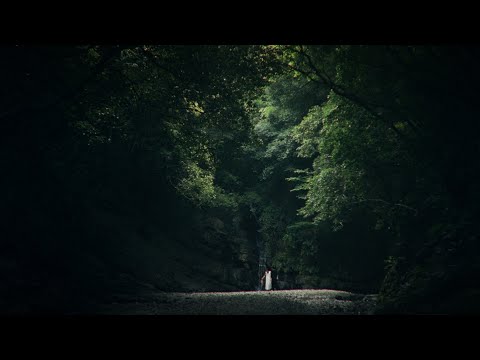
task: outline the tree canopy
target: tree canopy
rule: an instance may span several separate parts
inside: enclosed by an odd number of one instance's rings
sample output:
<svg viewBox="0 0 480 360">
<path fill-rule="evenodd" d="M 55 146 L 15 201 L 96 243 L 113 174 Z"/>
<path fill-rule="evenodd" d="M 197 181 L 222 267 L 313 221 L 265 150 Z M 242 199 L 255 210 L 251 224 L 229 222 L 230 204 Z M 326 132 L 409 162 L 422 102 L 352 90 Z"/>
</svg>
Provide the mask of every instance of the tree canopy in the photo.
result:
<svg viewBox="0 0 480 360">
<path fill-rule="evenodd" d="M 458 311 L 457 303 L 479 294 L 479 196 L 478 95 L 480 50 L 476 47 L 458 46 L 324 45 L 201 45 L 33 46 L 20 45 L 1 48 L 2 94 L 0 101 L 2 128 L 1 158 L 5 176 L 1 178 L 3 229 L 1 267 L 10 270 L 2 289 L 6 304 L 16 303 L 15 294 L 29 294 L 35 286 L 57 289 L 58 302 L 64 301 L 66 284 L 76 280 L 93 293 L 118 291 L 114 273 L 133 274 L 137 282 L 149 282 L 161 289 L 177 289 L 187 282 L 168 275 L 165 268 L 201 262 L 194 253 L 219 262 L 218 270 L 194 268 L 234 288 L 255 287 L 258 265 L 269 265 L 292 279 L 290 286 L 339 287 L 381 292 L 381 311 L 402 312 Z M 184 260 L 177 259 L 168 251 L 184 253 Z"/>
</svg>

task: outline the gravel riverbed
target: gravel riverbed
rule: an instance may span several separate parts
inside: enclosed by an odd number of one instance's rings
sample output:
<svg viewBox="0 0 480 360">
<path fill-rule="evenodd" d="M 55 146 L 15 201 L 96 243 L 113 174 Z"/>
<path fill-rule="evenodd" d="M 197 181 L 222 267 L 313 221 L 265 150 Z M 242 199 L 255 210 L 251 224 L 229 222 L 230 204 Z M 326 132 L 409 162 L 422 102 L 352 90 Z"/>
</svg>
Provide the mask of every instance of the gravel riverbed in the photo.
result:
<svg viewBox="0 0 480 360">
<path fill-rule="evenodd" d="M 373 314 L 376 303 L 376 294 L 358 294 L 344 291 L 323 289 L 303 289 L 301 290 L 257 291 L 222 292 L 184 293 L 156 293 L 134 299 L 105 305 L 99 313 L 105 314 L 160 315 L 362 315 Z"/>
</svg>

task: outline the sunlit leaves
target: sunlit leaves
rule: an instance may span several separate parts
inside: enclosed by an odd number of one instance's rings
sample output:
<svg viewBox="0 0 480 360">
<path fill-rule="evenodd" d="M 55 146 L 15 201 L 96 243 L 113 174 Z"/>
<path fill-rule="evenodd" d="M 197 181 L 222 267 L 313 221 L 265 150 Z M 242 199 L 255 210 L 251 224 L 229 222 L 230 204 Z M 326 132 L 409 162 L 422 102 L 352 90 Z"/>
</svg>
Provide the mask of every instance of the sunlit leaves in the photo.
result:
<svg viewBox="0 0 480 360">
<path fill-rule="evenodd" d="M 181 194 L 196 204 L 208 204 L 215 200 L 216 196 L 214 184 L 214 177 L 212 173 L 206 170 L 201 168 L 193 162 L 183 163 L 182 169 L 185 174 L 178 183 L 177 188 Z"/>
<path fill-rule="evenodd" d="M 394 147 L 389 148 L 389 144 L 385 140 L 385 127 L 377 122 L 361 109 L 335 94 L 330 94 L 327 101 L 320 106 L 312 107 L 309 112 L 294 129 L 294 137 L 299 145 L 297 152 L 298 156 L 305 157 L 315 156 L 312 165 L 313 171 L 302 176 L 293 177 L 288 179 L 298 184 L 294 190 L 300 192 L 300 197 L 305 199 L 305 206 L 299 210 L 299 215 L 310 218 L 316 223 L 328 220 L 338 228 L 342 227 L 345 222 L 349 220 L 349 213 L 355 206 L 359 199 L 365 198 L 369 194 L 380 190 L 374 171 L 374 164 L 379 161 L 384 162 L 390 160 Z"/>
<path fill-rule="evenodd" d="M 322 107 L 318 106 L 315 106 L 310 109 L 308 113 L 297 126 L 294 127 L 293 132 L 293 138 L 299 145 L 296 149 L 298 156 L 308 158 L 316 154 L 318 150 L 320 132 L 322 125 L 322 120 L 324 117 Z"/>
</svg>

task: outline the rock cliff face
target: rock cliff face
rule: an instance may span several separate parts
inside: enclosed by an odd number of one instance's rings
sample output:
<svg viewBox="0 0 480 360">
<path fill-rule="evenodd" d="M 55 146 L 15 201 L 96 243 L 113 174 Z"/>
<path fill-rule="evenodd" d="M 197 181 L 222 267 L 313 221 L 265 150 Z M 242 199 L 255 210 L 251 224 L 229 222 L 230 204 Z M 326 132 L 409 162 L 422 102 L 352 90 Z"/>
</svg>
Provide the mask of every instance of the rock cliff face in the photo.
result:
<svg viewBox="0 0 480 360">
<path fill-rule="evenodd" d="M 142 244 L 131 242 L 125 250 L 122 260 L 124 264 L 130 264 L 125 268 L 124 281 L 129 278 L 131 284 L 134 278 L 152 288 L 167 291 L 219 291 L 252 290 L 256 287 L 258 267 L 255 244 L 244 224 L 243 219 L 239 218 L 229 222 L 213 215 L 198 214 L 181 229 L 176 233 L 162 235 L 159 229 L 152 229 L 150 236 L 143 236 L 137 240 Z M 139 254 L 138 263 L 134 266 L 133 262 L 134 255 L 138 248 L 143 249 L 144 254 Z M 125 285 L 123 289 L 129 287 Z"/>
<path fill-rule="evenodd" d="M 200 215 L 195 220 L 192 231 L 197 235 L 185 244 L 188 248 L 187 253 L 191 254 L 190 258 L 185 258 L 183 262 L 191 276 L 192 281 L 186 283 L 179 279 L 178 285 L 186 290 L 205 290 L 209 291 L 232 290 L 252 290 L 256 284 L 256 264 L 255 247 L 248 233 L 242 226 L 242 219 L 236 219 L 229 224 L 217 217 Z"/>
<path fill-rule="evenodd" d="M 221 214 L 196 211 L 176 212 L 169 221 L 159 221 L 96 209 L 91 211 L 82 221 L 85 225 L 76 232 L 66 234 L 67 241 L 57 243 L 55 262 L 51 262 L 53 245 L 35 253 L 35 256 L 21 256 L 22 252 L 0 255 L 0 267 L 5 280 L 0 285 L 0 304 L 4 312 L 56 311 L 60 312 L 92 307 L 99 303 L 126 303 L 135 301 L 146 294 L 158 291 L 196 292 L 215 291 L 238 291 L 259 290 L 259 254 L 257 224 L 245 214 Z M 316 288 L 351 290 L 356 288 L 332 280 L 303 277 L 293 274 L 280 273 L 274 283 L 277 290 Z"/>
<path fill-rule="evenodd" d="M 110 212 L 92 211 L 89 218 L 85 220 L 86 226 L 68 237 L 68 244 L 57 251 L 56 261 L 52 262 L 51 248 L 28 257 L 21 252 L 0 254 L 0 268 L 4 270 L 0 293 L 1 312 L 9 313 L 38 311 L 57 312 L 69 311 L 101 303 L 133 301 L 143 294 L 154 291 L 221 291 L 254 290 L 257 280 L 257 265 L 256 247 L 244 219 L 225 220 L 219 216 L 200 213 L 180 215 L 186 218 L 177 219 L 170 225 Z"/>
</svg>

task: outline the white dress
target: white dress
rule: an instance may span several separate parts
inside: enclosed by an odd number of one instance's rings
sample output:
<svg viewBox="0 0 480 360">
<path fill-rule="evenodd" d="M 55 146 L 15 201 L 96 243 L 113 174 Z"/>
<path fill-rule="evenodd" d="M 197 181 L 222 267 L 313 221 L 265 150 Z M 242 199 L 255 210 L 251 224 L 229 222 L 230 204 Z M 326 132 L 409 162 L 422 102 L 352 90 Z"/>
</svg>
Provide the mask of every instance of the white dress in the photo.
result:
<svg viewBox="0 0 480 360">
<path fill-rule="evenodd" d="M 272 288 L 272 276 L 271 271 L 267 271 L 266 273 L 265 280 L 265 290 L 271 290 Z"/>
</svg>

